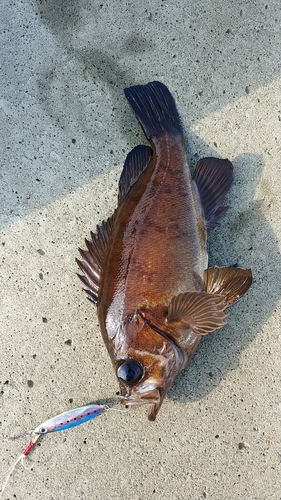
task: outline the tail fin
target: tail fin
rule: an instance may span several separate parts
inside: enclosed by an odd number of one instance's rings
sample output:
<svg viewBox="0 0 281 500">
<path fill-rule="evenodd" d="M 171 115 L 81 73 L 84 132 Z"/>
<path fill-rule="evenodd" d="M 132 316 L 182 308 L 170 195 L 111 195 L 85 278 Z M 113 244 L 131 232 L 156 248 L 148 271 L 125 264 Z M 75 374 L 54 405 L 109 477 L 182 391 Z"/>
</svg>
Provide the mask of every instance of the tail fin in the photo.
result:
<svg viewBox="0 0 281 500">
<path fill-rule="evenodd" d="M 156 81 L 146 84 L 148 85 L 140 85 L 127 88 L 124 91 L 126 97 L 137 118 L 140 122 L 148 138 L 158 135 L 168 130 L 173 131 L 178 133 L 182 133 L 179 115 L 173 98 L 167 87 L 161 83 Z"/>
</svg>

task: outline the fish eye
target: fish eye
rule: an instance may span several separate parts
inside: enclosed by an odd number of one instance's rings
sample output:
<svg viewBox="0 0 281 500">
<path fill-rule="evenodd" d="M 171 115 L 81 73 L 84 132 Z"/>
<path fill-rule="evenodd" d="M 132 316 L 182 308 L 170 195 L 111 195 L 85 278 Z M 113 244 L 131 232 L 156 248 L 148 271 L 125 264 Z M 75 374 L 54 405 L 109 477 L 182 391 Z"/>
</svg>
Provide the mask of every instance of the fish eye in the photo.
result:
<svg viewBox="0 0 281 500">
<path fill-rule="evenodd" d="M 47 429 L 42 427 L 42 428 L 39 429 L 40 434 L 44 434 L 47 433 Z"/>
<path fill-rule="evenodd" d="M 142 366 L 136 361 L 132 359 L 129 359 L 125 361 L 118 367 L 117 372 L 117 377 L 124 382 L 130 385 L 131 384 L 136 383 L 142 376 L 144 371 Z"/>
</svg>

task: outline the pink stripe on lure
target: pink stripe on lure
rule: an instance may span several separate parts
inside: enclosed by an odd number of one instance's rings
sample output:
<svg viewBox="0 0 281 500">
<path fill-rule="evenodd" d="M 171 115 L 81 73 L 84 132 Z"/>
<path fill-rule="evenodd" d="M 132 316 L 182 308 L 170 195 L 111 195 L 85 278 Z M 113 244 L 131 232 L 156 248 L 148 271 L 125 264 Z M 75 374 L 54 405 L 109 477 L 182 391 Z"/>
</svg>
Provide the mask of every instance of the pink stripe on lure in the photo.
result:
<svg viewBox="0 0 281 500">
<path fill-rule="evenodd" d="M 92 404 L 73 409 L 58 415 L 48 420 L 41 424 L 32 431 L 31 430 L 31 434 L 45 434 L 50 432 L 54 432 L 68 429 L 77 426 L 86 422 L 91 419 L 95 418 L 105 411 L 111 409 L 106 405 L 100 405 Z"/>
</svg>

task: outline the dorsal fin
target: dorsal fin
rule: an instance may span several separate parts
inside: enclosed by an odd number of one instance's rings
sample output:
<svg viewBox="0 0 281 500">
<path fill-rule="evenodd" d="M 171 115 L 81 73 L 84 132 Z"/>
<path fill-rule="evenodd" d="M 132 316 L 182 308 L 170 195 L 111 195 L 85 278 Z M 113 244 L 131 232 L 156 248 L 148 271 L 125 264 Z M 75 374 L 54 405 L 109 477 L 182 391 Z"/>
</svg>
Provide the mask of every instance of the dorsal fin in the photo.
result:
<svg viewBox="0 0 281 500">
<path fill-rule="evenodd" d="M 249 288 L 252 282 L 252 274 L 250 269 L 237 268 L 231 267 L 212 267 L 204 270 L 204 276 L 206 292 L 209 293 L 224 297 L 227 304 L 227 307 L 235 303 Z"/>
<path fill-rule="evenodd" d="M 78 248 L 83 260 L 76 259 L 77 264 L 84 274 L 82 275 L 78 274 L 78 276 L 82 282 L 86 287 L 85 291 L 89 296 L 88 298 L 95 304 L 97 304 L 101 273 L 105 263 L 107 247 L 112 231 L 115 215 L 115 211 L 114 214 L 100 225 L 97 226 L 97 232 L 95 233 L 91 232 L 91 241 L 85 240 L 86 245 L 88 250 L 86 251 Z"/>
<path fill-rule="evenodd" d="M 127 155 L 119 182 L 119 189 L 118 202 L 119 204 L 123 201 L 127 194 L 143 172 L 146 168 L 152 157 L 152 149 L 148 146 L 142 145 L 137 146 Z"/>
<path fill-rule="evenodd" d="M 193 179 L 197 187 L 204 212 L 206 224 L 206 228 L 214 228 L 218 223 L 218 219 L 226 213 L 228 207 L 220 206 L 233 181 L 233 168 L 232 164 L 229 160 L 210 157 L 201 159 L 197 164 L 194 172 Z"/>
</svg>

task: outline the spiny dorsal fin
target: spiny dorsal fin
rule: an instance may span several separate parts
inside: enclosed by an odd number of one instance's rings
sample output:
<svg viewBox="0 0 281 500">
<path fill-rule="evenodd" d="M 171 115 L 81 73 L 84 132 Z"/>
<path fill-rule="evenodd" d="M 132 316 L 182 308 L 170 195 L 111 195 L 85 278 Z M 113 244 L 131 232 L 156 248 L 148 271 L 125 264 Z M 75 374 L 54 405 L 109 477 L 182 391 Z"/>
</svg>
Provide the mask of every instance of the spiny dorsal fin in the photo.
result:
<svg viewBox="0 0 281 500">
<path fill-rule="evenodd" d="M 250 269 L 246 269 L 230 267 L 213 267 L 205 270 L 204 274 L 205 286 L 206 292 L 212 294 L 219 296 L 223 296 L 227 305 L 227 307 L 235 303 L 249 288 L 252 282 L 252 274 Z"/>
<path fill-rule="evenodd" d="M 204 212 L 206 224 L 206 228 L 212 228 L 216 226 L 220 217 L 224 215 L 228 208 L 221 205 L 233 181 L 233 167 L 231 162 L 226 159 L 219 159 L 210 157 L 201 159 L 197 164 L 194 172 L 193 179 L 197 187 Z"/>
<path fill-rule="evenodd" d="M 97 226 L 97 232 L 95 233 L 91 232 L 91 241 L 85 240 L 86 245 L 88 250 L 86 251 L 78 248 L 83 260 L 76 259 L 77 264 L 84 274 L 78 276 L 82 282 L 86 287 L 85 291 L 89 294 L 89 299 L 95 304 L 97 304 L 101 273 L 105 263 L 106 254 L 108 242 L 111 235 L 115 217 L 115 213 L 100 225 Z"/>
<path fill-rule="evenodd" d="M 137 146 L 127 155 L 119 182 L 119 188 L 118 203 L 120 204 L 124 199 L 131 188 L 139 178 L 148 165 L 152 157 L 152 149 L 148 146 L 142 145 Z"/>
<path fill-rule="evenodd" d="M 173 297 L 169 306 L 167 320 L 168 324 L 173 328 L 173 323 L 182 325 L 182 327 L 191 329 L 196 334 L 201 335 L 205 335 L 220 328 L 225 324 L 224 320 L 226 316 L 224 312 L 226 305 L 224 298 L 216 295 L 203 292 L 185 292 Z"/>
</svg>

